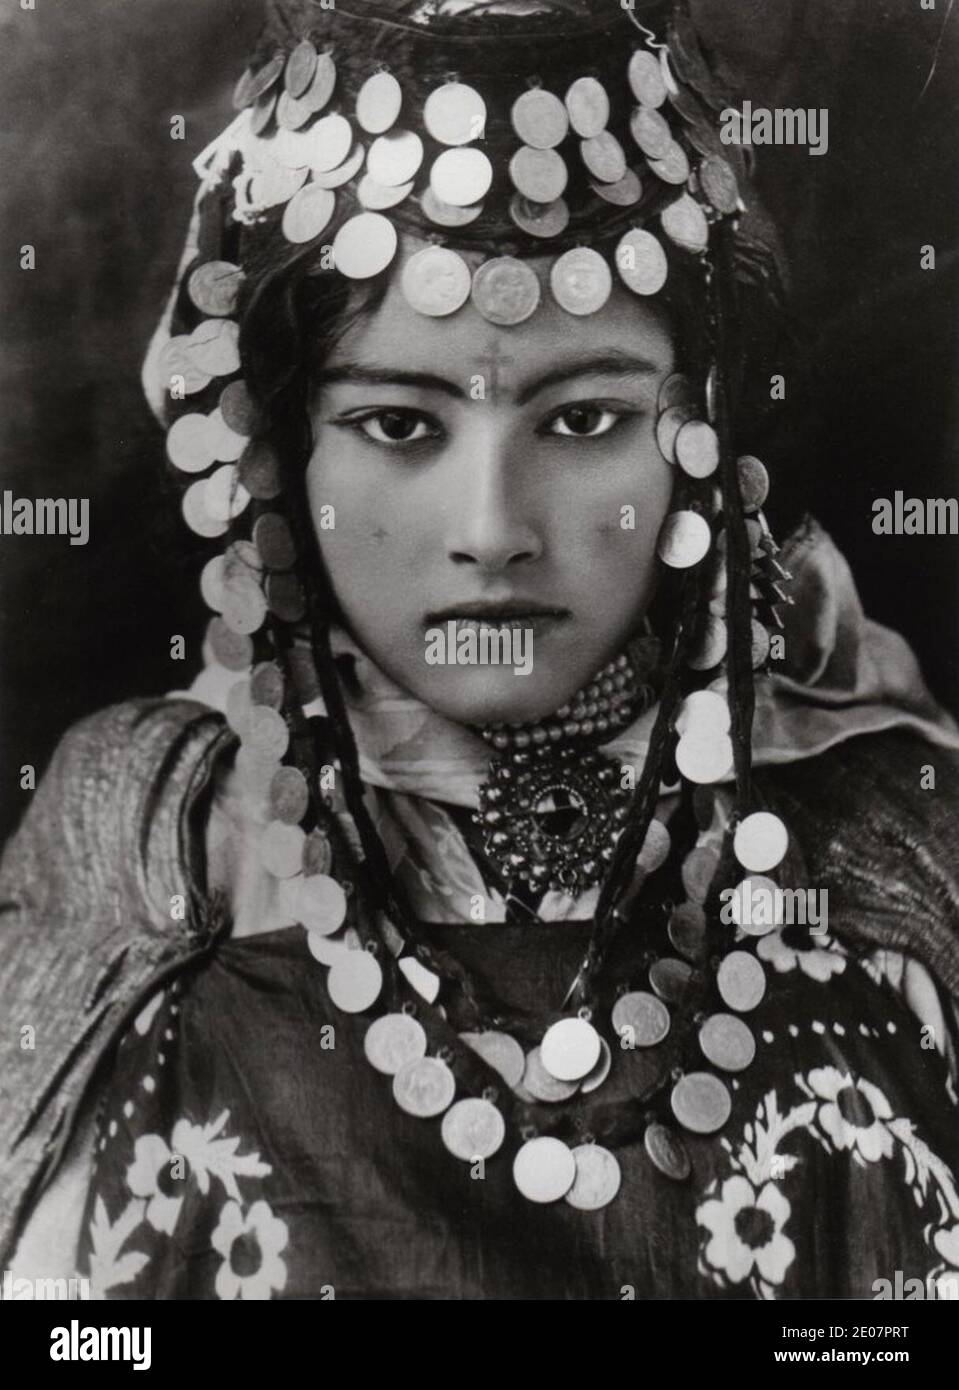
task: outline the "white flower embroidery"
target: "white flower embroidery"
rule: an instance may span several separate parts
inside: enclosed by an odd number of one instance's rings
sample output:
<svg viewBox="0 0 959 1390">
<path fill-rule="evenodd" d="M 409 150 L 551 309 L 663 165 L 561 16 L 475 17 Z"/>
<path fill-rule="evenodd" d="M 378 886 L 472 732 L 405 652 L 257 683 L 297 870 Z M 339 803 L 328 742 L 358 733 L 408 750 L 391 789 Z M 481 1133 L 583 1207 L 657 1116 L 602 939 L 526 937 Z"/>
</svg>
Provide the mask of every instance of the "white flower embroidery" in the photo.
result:
<svg viewBox="0 0 959 1390">
<path fill-rule="evenodd" d="M 253 1205 L 245 1218 L 238 1203 L 229 1200 L 222 1209 L 219 1222 L 211 1238 L 212 1247 L 224 1258 L 215 1278 L 215 1292 L 220 1299 L 269 1300 L 274 1290 L 280 1292 L 285 1288 L 287 1276 L 286 1266 L 280 1255 L 288 1243 L 288 1229 L 285 1222 L 274 1216 L 268 1204 L 261 1199 Z"/>
<path fill-rule="evenodd" d="M 149 1134 L 138 1137 L 134 1150 L 134 1160 L 127 1170 L 127 1183 L 130 1191 L 136 1197 L 147 1200 L 145 1215 L 147 1222 L 157 1231 L 170 1235 L 175 1227 L 183 1201 L 183 1195 L 172 1195 L 161 1186 L 164 1177 L 172 1183 L 177 1182 L 172 1173 L 172 1162 L 177 1155 L 158 1134 Z M 182 1180 L 179 1184 L 182 1193 Z"/>
<path fill-rule="evenodd" d="M 736 1285 L 755 1272 L 769 1285 L 780 1285 L 795 1257 L 795 1246 L 782 1230 L 791 1213 L 790 1203 L 773 1183 L 766 1183 L 758 1193 L 747 1179 L 736 1174 L 724 1181 L 720 1197 L 706 1201 L 697 1211 L 697 1222 L 707 1228 L 712 1235 L 705 1248 L 705 1259 L 716 1269 L 722 1272 Z"/>
<path fill-rule="evenodd" d="M 810 978 L 820 983 L 825 983 L 835 974 L 842 973 L 846 965 L 846 957 L 838 949 L 834 949 L 826 938 L 816 938 L 812 947 L 794 946 L 785 940 L 783 931 L 777 930 L 760 939 L 756 947 L 757 954 L 760 958 L 773 966 L 777 973 L 784 973 L 797 969 Z"/>
<path fill-rule="evenodd" d="M 810 1072 L 807 1079 L 813 1094 L 827 1102 L 818 1109 L 818 1122 L 838 1150 L 848 1150 L 866 1162 L 877 1162 L 892 1155 L 894 1146 L 893 1135 L 884 1122 L 892 1119 L 892 1110 L 885 1096 L 874 1084 L 863 1079 L 856 1080 L 832 1067 L 823 1067 Z"/>
</svg>

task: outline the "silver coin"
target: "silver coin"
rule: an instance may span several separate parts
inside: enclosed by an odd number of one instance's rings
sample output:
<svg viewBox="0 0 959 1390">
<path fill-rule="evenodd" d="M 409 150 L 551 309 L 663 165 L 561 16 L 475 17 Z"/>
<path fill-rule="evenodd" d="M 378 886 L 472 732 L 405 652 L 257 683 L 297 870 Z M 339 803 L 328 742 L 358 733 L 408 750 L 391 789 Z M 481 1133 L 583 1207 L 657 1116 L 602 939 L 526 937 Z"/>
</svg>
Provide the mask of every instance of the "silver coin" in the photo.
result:
<svg viewBox="0 0 959 1390">
<path fill-rule="evenodd" d="M 296 557 L 296 546 L 288 523 L 283 516 L 275 512 L 268 512 L 258 518 L 252 530 L 253 543 L 262 562 L 268 569 L 286 570 L 294 564 Z"/>
<path fill-rule="evenodd" d="M 674 948 L 689 959 L 696 961 L 702 953 L 706 929 L 705 912 L 700 904 L 685 903 L 674 908 L 671 914 L 668 929 L 669 939 Z"/>
<path fill-rule="evenodd" d="M 659 819 L 653 819 L 650 823 L 642 846 L 636 860 L 637 867 L 643 870 L 647 875 L 653 873 L 665 863 L 671 849 L 671 838 L 668 828 Z"/>
<path fill-rule="evenodd" d="M 578 1082 L 560 1080 L 547 1071 L 543 1063 L 540 1048 L 536 1047 L 528 1053 L 521 1085 L 537 1100 L 546 1103 L 560 1103 L 575 1095 L 578 1089 Z"/>
<path fill-rule="evenodd" d="M 637 1047 L 652 1047 L 663 1041 L 670 1031 L 671 1023 L 669 1009 L 654 995 L 644 991 L 633 991 L 620 996 L 614 1005 L 611 1016 L 613 1029 L 618 1035 Z"/>
<path fill-rule="evenodd" d="M 398 968 L 415 991 L 430 1004 L 435 1003 L 440 991 L 441 980 L 437 974 L 426 967 L 413 956 L 405 956 L 398 960 Z"/>
<path fill-rule="evenodd" d="M 256 707 L 251 711 L 244 734 L 244 743 L 249 745 L 260 756 L 278 761 L 283 757 L 289 745 L 289 730 L 283 717 L 275 711 L 266 707 Z"/>
<path fill-rule="evenodd" d="M 699 1031 L 699 1042 L 704 1055 L 714 1066 L 729 1072 L 740 1072 L 748 1068 L 754 1059 L 756 1050 L 755 1040 L 749 1028 L 738 1018 L 729 1014 L 714 1014 L 706 1020 Z"/>
<path fill-rule="evenodd" d="M 168 458 L 181 471 L 187 473 L 205 472 L 215 461 L 214 443 L 209 426 L 209 417 L 200 413 L 192 412 L 175 421 L 168 432 L 166 439 L 166 450 Z"/>
<path fill-rule="evenodd" d="M 650 968 L 649 975 L 651 988 L 661 1000 L 669 1004 L 677 1004 L 682 1000 L 692 977 L 692 969 L 687 962 L 678 959 L 666 957 L 656 961 Z"/>
<path fill-rule="evenodd" d="M 660 159 L 666 154 L 674 140 L 667 121 L 658 111 L 646 106 L 640 106 L 635 109 L 632 115 L 630 125 L 631 133 L 635 142 L 648 159 Z"/>
<path fill-rule="evenodd" d="M 284 69 L 286 59 L 282 53 L 275 53 L 265 64 L 252 75 L 244 92 L 248 102 L 256 100 L 264 95 L 276 82 Z"/>
<path fill-rule="evenodd" d="M 593 182 L 590 186 L 595 193 L 607 202 L 617 206 L 626 207 L 633 206 L 641 200 L 643 190 L 641 180 L 634 170 L 628 168 L 625 174 L 619 181 L 613 183 Z"/>
<path fill-rule="evenodd" d="M 204 320 L 191 333 L 189 341 L 189 353 L 198 367 L 212 376 L 230 376 L 240 369 L 238 342 L 239 338 L 239 326 L 233 319 L 221 319 Z"/>
<path fill-rule="evenodd" d="M 239 462 L 239 477 L 241 482 L 253 498 L 262 501 L 275 499 L 281 491 L 281 478 L 278 458 L 270 445 L 259 441 L 254 441 L 246 448 Z"/>
<path fill-rule="evenodd" d="M 610 103 L 606 90 L 600 82 L 593 77 L 584 77 L 575 81 L 566 93 L 565 104 L 573 129 L 582 138 L 586 139 L 597 135 L 606 128 L 610 115 Z"/>
<path fill-rule="evenodd" d="M 250 130 L 255 135 L 261 135 L 267 128 L 274 115 L 278 102 L 278 92 L 274 90 L 266 93 L 257 99 L 253 105 L 250 124 Z"/>
<path fill-rule="evenodd" d="M 447 228 L 456 228 L 468 225 L 476 220 L 484 212 L 482 203 L 470 206 L 456 207 L 439 199 L 430 187 L 423 192 L 420 202 L 423 211 L 430 220 L 437 225 Z"/>
<path fill-rule="evenodd" d="M 675 452 L 677 464 L 689 476 L 700 480 L 712 476 L 719 466 L 719 441 L 715 430 L 706 422 L 693 420 L 686 423 L 679 429 L 675 442 Z"/>
<path fill-rule="evenodd" d="M 333 939 L 323 937 L 316 933 L 306 932 L 306 938 L 307 946 L 311 956 L 321 964 L 329 968 L 348 954 L 349 948 L 343 939 Z"/>
<path fill-rule="evenodd" d="M 387 72 L 379 72 L 367 79 L 358 95 L 356 105 L 356 118 L 361 128 L 369 134 L 383 135 L 394 126 L 402 108 L 403 96 L 400 84 L 394 76 Z"/>
<path fill-rule="evenodd" d="M 423 162 L 424 148 L 421 138 L 414 131 L 398 130 L 378 137 L 370 147 L 367 157 L 367 169 L 372 178 L 379 184 L 392 187 L 404 184 L 414 179 Z"/>
<path fill-rule="evenodd" d="M 737 178 L 728 161 L 716 155 L 708 155 L 699 166 L 699 177 L 701 188 L 711 204 L 720 214 L 729 215 L 737 211 L 740 196 Z"/>
<path fill-rule="evenodd" d="M 591 1024 L 583 1018 L 566 1018 L 555 1023 L 545 1033 L 540 1049 L 541 1062 L 551 1076 L 561 1081 L 580 1081 L 590 1073 L 599 1061 L 601 1053 L 600 1037 Z"/>
<path fill-rule="evenodd" d="M 636 100 L 646 107 L 655 108 L 662 106 L 666 99 L 667 92 L 659 60 L 649 51 L 637 50 L 631 58 L 628 70 L 629 83 Z"/>
<path fill-rule="evenodd" d="M 760 510 L 768 499 L 770 486 L 768 473 L 761 461 L 753 456 L 745 455 L 738 460 L 737 467 L 744 510 L 748 512 Z"/>
<path fill-rule="evenodd" d="M 203 504 L 208 515 L 215 520 L 230 521 L 242 514 L 250 500 L 250 496 L 238 481 L 238 472 L 234 465 L 226 465 L 214 471 L 204 484 Z"/>
<path fill-rule="evenodd" d="M 361 206 L 367 211 L 385 211 L 402 203 L 413 190 L 414 184 L 413 180 L 391 187 L 380 184 L 368 173 L 364 174 L 357 187 L 357 198 Z"/>
<path fill-rule="evenodd" d="M 226 583 L 223 590 L 221 613 L 225 624 L 233 631 L 241 635 L 251 635 L 262 627 L 267 611 L 266 600 L 261 587 L 253 578 L 233 575 Z"/>
<path fill-rule="evenodd" d="M 444 1062 L 435 1057 L 424 1057 L 406 1062 L 396 1074 L 393 1081 L 393 1096 L 400 1108 L 410 1115 L 421 1118 L 430 1118 L 440 1115 L 449 1108 L 455 1097 L 456 1083 L 453 1074 Z"/>
<path fill-rule="evenodd" d="M 560 1140 L 545 1135 L 527 1141 L 519 1150 L 514 1160 L 513 1176 L 516 1187 L 530 1201 L 544 1204 L 560 1200 L 572 1188 L 576 1175 L 576 1161 L 570 1148 Z"/>
<path fill-rule="evenodd" d="M 200 584 L 201 595 L 207 607 L 216 612 L 220 612 L 223 601 L 223 574 L 225 561 L 223 556 L 216 556 L 206 563 L 201 573 Z"/>
<path fill-rule="evenodd" d="M 697 410 L 691 403 L 685 402 L 668 406 L 657 419 L 656 430 L 657 445 L 663 458 L 671 465 L 676 465 L 675 443 L 681 428 L 690 421 L 697 418 Z"/>
<path fill-rule="evenodd" d="M 301 872 L 303 845 L 305 841 L 305 833 L 298 826 L 290 826 L 278 821 L 271 821 L 264 830 L 260 841 L 259 852 L 260 861 L 270 874 L 279 879 L 290 879 Z"/>
<path fill-rule="evenodd" d="M 633 229 L 624 235 L 617 247 L 615 258 L 620 277 L 630 290 L 644 296 L 656 294 L 661 290 L 668 276 L 668 263 L 664 250 L 654 235 L 641 229 Z"/>
<path fill-rule="evenodd" d="M 617 184 L 625 177 L 627 170 L 626 154 L 621 144 L 611 132 L 607 130 L 596 136 L 581 142 L 580 150 L 583 162 L 588 171 L 597 179 L 606 184 Z"/>
<path fill-rule="evenodd" d="M 481 264 L 473 275 L 472 302 L 479 312 L 488 322 L 503 326 L 513 326 L 526 320 L 534 313 L 540 302 L 541 286 L 535 271 L 526 263 L 514 257 L 499 257 Z"/>
<path fill-rule="evenodd" d="M 658 408 L 661 413 L 673 407 L 681 405 L 691 407 L 695 405 L 695 391 L 688 377 L 680 373 L 675 373 L 667 377 L 660 389 L 658 399 Z"/>
<path fill-rule="evenodd" d="M 273 163 L 255 174 L 252 197 L 259 210 L 280 206 L 290 200 L 309 178 L 307 136 L 285 132 L 286 142 L 283 148 L 284 157 L 290 161 L 288 165 Z M 301 142 L 296 148 L 289 143 L 294 140 Z"/>
<path fill-rule="evenodd" d="M 252 712 L 249 681 L 240 679 L 230 687 L 225 704 L 225 716 L 228 727 L 242 739 L 246 740 L 248 727 Z"/>
<path fill-rule="evenodd" d="M 686 1130 L 698 1134 L 712 1134 L 721 1129 L 728 1120 L 732 1107 L 731 1098 L 725 1084 L 711 1073 L 689 1073 L 678 1081 L 671 1094 L 671 1106 L 676 1117 Z"/>
<path fill-rule="evenodd" d="M 712 542 L 711 528 L 707 522 L 700 514 L 687 510 L 670 513 L 662 526 L 658 543 L 658 553 L 663 562 L 671 568 L 682 569 L 691 567 L 701 562 L 708 553 Z"/>
<path fill-rule="evenodd" d="M 334 265 L 339 272 L 351 279 L 364 280 L 379 274 L 389 266 L 395 257 L 398 245 L 398 236 L 395 226 L 383 214 L 364 212 L 352 217 L 339 229 L 333 243 L 332 254 Z"/>
<path fill-rule="evenodd" d="M 272 817 L 287 824 L 300 824 L 309 808 L 309 788 L 303 773 L 296 767 L 280 767 L 271 780 L 269 792 L 269 809 Z M 255 686 L 255 673 L 251 680 L 252 698 L 255 703 L 275 708 L 280 706 L 262 698 L 263 692 Z"/>
<path fill-rule="evenodd" d="M 552 149 L 561 144 L 569 132 L 570 124 L 567 108 L 557 96 L 538 87 L 524 93 L 513 105 L 511 115 L 514 130 L 524 144 L 535 149 Z"/>
<path fill-rule="evenodd" d="M 580 1087 L 580 1093 L 584 1095 L 592 1093 L 601 1087 L 609 1077 L 612 1067 L 612 1054 L 609 1045 L 604 1038 L 600 1038 L 600 1058 L 592 1070 L 583 1080 Z"/>
<path fill-rule="evenodd" d="M 477 1098 L 467 1098 L 454 1103 L 444 1115 L 441 1126 L 441 1139 L 448 1151 L 465 1162 L 472 1162 L 478 1159 L 488 1160 L 500 1150 L 505 1138 L 505 1124 L 502 1114 L 489 1100 Z"/>
<path fill-rule="evenodd" d="M 193 359 L 190 349 L 192 344 L 188 335 L 175 335 L 163 348 L 158 361 L 158 375 L 163 382 L 166 390 L 171 390 L 174 384 L 174 378 L 180 378 L 185 395 L 193 395 L 205 390 L 212 380 L 212 374 L 203 371 Z"/>
<path fill-rule="evenodd" d="M 523 146 L 513 155 L 509 167 L 510 178 L 520 194 L 534 203 L 546 204 L 554 202 L 562 196 L 567 186 L 569 177 L 567 166 L 562 156 L 555 149 L 539 149 Z"/>
<path fill-rule="evenodd" d="M 283 885 L 281 892 L 288 890 L 289 904 L 294 913 L 294 919 L 310 931 L 323 936 L 330 936 L 340 930 L 346 918 L 347 902 L 343 888 L 335 879 L 323 874 L 312 874 L 308 876 L 301 876 Z M 304 842 L 300 855 L 301 864 L 305 868 L 304 859 L 306 847 Z"/>
<path fill-rule="evenodd" d="M 728 634 L 725 622 L 720 617 L 710 613 L 697 628 L 695 650 L 688 660 L 690 668 L 697 671 L 708 671 L 717 666 L 725 657 L 728 645 Z"/>
<path fill-rule="evenodd" d="M 395 1076 L 406 1063 L 424 1058 L 427 1050 L 427 1036 L 421 1024 L 409 1014 L 399 1013 L 389 1013 L 375 1020 L 367 1030 L 364 1039 L 364 1054 L 375 1070 L 385 1075 Z"/>
<path fill-rule="evenodd" d="M 227 317 L 235 311 L 239 289 L 244 278 L 243 269 L 230 262 L 215 259 L 198 266 L 189 277 L 188 292 L 193 304 L 204 314 L 213 317 Z"/>
<path fill-rule="evenodd" d="M 278 97 L 275 115 L 278 126 L 285 130 L 296 131 L 310 121 L 315 113 L 307 99 L 296 100 L 288 91 L 283 91 Z"/>
<path fill-rule="evenodd" d="M 430 246 L 414 254 L 404 266 L 401 279 L 402 292 L 407 301 L 416 312 L 433 317 L 444 317 L 456 312 L 469 300 L 472 286 L 472 275 L 469 267 L 460 255 L 454 251 L 438 246 Z"/>
<path fill-rule="evenodd" d="M 249 637 L 233 634 L 223 623 L 221 618 L 212 619 L 208 626 L 206 636 L 215 661 L 227 670 L 238 672 L 243 672 L 250 667 L 253 657 L 253 644 Z"/>
<path fill-rule="evenodd" d="M 681 774 L 686 780 L 699 785 L 711 784 L 722 780 L 732 772 L 734 761 L 733 745 L 728 735 L 709 735 L 705 738 L 687 735 L 680 739 L 676 751 L 676 764 Z"/>
<path fill-rule="evenodd" d="M 789 839 L 786 827 L 778 816 L 768 812 L 756 812 L 746 817 L 737 828 L 734 839 L 734 852 L 739 863 L 750 872 L 765 873 L 777 867 L 782 861 L 788 849 Z"/>
<path fill-rule="evenodd" d="M 318 54 L 317 63 L 309 86 L 302 95 L 304 100 L 308 101 L 314 113 L 318 113 L 326 107 L 332 96 L 337 82 L 337 71 L 335 63 L 328 53 Z"/>
<path fill-rule="evenodd" d="M 717 987 L 722 998 L 728 1007 L 738 1012 L 749 1012 L 756 1008 L 765 995 L 766 987 L 765 972 L 761 963 L 754 955 L 741 950 L 732 952 L 723 959 L 717 973 Z"/>
<path fill-rule="evenodd" d="M 673 1133 L 667 1126 L 657 1123 L 653 1123 L 647 1127 L 644 1137 L 644 1146 L 650 1159 L 659 1172 L 674 1181 L 681 1182 L 687 1180 L 692 1170 L 691 1160 L 681 1138 Z"/>
<path fill-rule="evenodd" d="M 518 192 L 513 195 L 510 205 L 510 214 L 514 223 L 528 235 L 545 239 L 553 238 L 562 234 L 566 229 L 570 220 L 570 210 L 564 199 L 560 198 L 549 204 L 540 204 L 532 202 Z"/>
<path fill-rule="evenodd" d="M 292 51 L 286 63 L 285 78 L 286 90 L 295 98 L 301 97 L 309 88 L 316 70 L 318 55 L 314 46 L 309 39 L 303 38 Z"/>
<path fill-rule="evenodd" d="M 368 950 L 348 951 L 334 962 L 327 977 L 327 990 L 333 1004 L 343 1012 L 352 1013 L 361 1013 L 372 1007 L 380 996 L 383 984 L 382 970 L 377 960 Z"/>
<path fill-rule="evenodd" d="M 316 173 L 326 173 L 338 168 L 349 156 L 354 144 L 353 132 L 348 120 L 339 114 L 331 114 L 320 119 L 301 139 L 305 142 L 302 147 L 309 167 Z M 379 179 L 385 183 L 390 181 L 386 179 Z M 370 152 L 370 156 L 375 148 L 375 143 Z M 403 181 L 397 178 L 395 182 Z"/>
<path fill-rule="evenodd" d="M 305 616 L 306 606 L 302 588 L 298 579 L 294 574 L 270 574 L 265 585 L 266 597 L 270 612 L 284 622 L 292 624 L 300 622 Z"/>
<path fill-rule="evenodd" d="M 245 383 L 241 381 L 235 381 L 228 384 L 220 394 L 219 407 L 222 417 L 227 427 L 239 435 L 248 437 L 256 433 L 262 423 L 260 412 Z"/>
<path fill-rule="evenodd" d="M 449 146 L 462 146 L 483 138 L 485 134 L 487 111 L 486 103 L 478 91 L 465 83 L 451 81 L 431 92 L 424 105 L 423 116 L 425 126 L 429 134 L 440 143 Z"/>
<path fill-rule="evenodd" d="M 675 721 L 675 729 L 682 737 L 688 734 L 705 736 L 727 734 L 731 726 L 731 714 L 727 700 L 720 692 L 709 690 L 701 690 L 692 693 L 683 700 Z"/>
<path fill-rule="evenodd" d="M 470 207 L 481 201 L 489 191 L 493 180 L 493 168 L 489 158 L 481 151 L 472 147 L 445 150 L 434 162 L 430 174 L 430 186 L 438 201 L 457 207 Z"/>
<path fill-rule="evenodd" d="M 345 162 L 337 168 L 327 173 L 314 173 L 313 180 L 314 184 L 326 189 L 333 189 L 341 187 L 351 181 L 362 167 L 366 154 L 364 146 L 357 141 Z"/>
<path fill-rule="evenodd" d="M 681 876 L 684 889 L 690 901 L 697 903 L 704 903 L 719 867 L 719 854 L 715 849 L 707 847 L 699 847 L 691 850 L 685 859 L 681 871 Z M 713 733 L 705 735 L 707 739 L 727 737 L 724 733 Z"/>
<path fill-rule="evenodd" d="M 593 249 L 586 247 L 576 247 L 567 252 L 554 263 L 551 270 L 550 281 L 554 299 L 565 311 L 578 316 L 590 315 L 602 309 L 608 301 L 612 292 L 612 274 L 605 258 Z"/>
<path fill-rule="evenodd" d="M 282 228 L 285 238 L 293 244 L 301 244 L 313 240 L 323 232 L 333 217 L 336 202 L 334 193 L 313 182 L 300 189 L 288 203 L 283 213 Z"/>
<path fill-rule="evenodd" d="M 470 1048 L 481 1056 L 503 1079 L 509 1087 L 513 1088 L 520 1084 L 525 1070 L 526 1060 L 525 1054 L 520 1044 L 510 1035 L 494 1030 L 480 1033 L 464 1033 L 459 1036 Z"/>
<path fill-rule="evenodd" d="M 709 238 L 709 227 L 706 217 L 698 203 L 688 193 L 684 193 L 661 213 L 661 222 L 664 230 L 672 242 L 685 250 L 698 254 L 707 249 Z"/>
<path fill-rule="evenodd" d="M 648 160 L 650 170 L 662 181 L 672 185 L 681 185 L 687 182 L 690 175 L 690 168 L 687 156 L 680 145 L 673 140 L 663 157 Z"/>
<path fill-rule="evenodd" d="M 620 1188 L 622 1177 L 620 1166 L 614 1155 L 608 1149 L 593 1143 L 578 1146 L 572 1151 L 576 1167 L 576 1175 L 572 1186 L 565 1196 L 566 1203 L 581 1211 L 598 1211 L 614 1200 Z"/>
<path fill-rule="evenodd" d="M 332 851 L 327 837 L 321 830 L 315 830 L 307 836 L 303 854 L 303 873 L 308 877 L 316 875 L 325 876 L 329 874 L 332 866 Z"/>
</svg>

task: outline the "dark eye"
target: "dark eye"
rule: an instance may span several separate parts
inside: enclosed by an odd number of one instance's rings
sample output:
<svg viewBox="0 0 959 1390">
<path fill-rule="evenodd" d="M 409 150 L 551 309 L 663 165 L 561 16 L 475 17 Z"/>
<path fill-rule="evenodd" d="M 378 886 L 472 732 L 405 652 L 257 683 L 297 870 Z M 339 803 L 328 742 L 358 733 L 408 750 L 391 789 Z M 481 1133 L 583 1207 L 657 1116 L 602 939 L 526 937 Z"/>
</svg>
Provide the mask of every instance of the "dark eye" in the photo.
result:
<svg viewBox="0 0 959 1390">
<path fill-rule="evenodd" d="M 620 413 L 599 405 L 582 405 L 569 407 L 553 418 L 550 423 L 549 432 L 566 437 L 593 438 L 607 434 L 618 422 L 622 417 Z"/>
<path fill-rule="evenodd" d="M 374 442 L 382 444 L 405 444 L 419 441 L 433 436 L 437 432 L 425 417 L 413 411 L 395 410 L 384 410 L 355 422 L 365 435 Z"/>
</svg>

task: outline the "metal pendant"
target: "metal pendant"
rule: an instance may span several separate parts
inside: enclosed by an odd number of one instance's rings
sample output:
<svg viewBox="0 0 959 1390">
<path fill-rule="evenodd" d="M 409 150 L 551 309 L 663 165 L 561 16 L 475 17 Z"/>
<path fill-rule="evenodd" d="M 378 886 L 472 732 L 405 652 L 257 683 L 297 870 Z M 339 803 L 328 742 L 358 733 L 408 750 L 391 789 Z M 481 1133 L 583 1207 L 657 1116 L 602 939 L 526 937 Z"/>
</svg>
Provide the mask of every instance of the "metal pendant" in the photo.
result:
<svg viewBox="0 0 959 1390">
<path fill-rule="evenodd" d="M 513 1170 L 514 1181 L 519 1191 L 530 1201 L 543 1204 L 561 1200 L 572 1187 L 576 1177 L 576 1161 L 570 1148 L 559 1139 L 543 1136 L 528 1141 L 519 1150 L 514 1161 Z"/>
<path fill-rule="evenodd" d="M 406 1113 L 419 1118 L 432 1118 L 445 1112 L 452 1103 L 455 1095 L 456 1083 L 453 1074 L 443 1061 L 434 1057 L 425 1057 L 405 1062 L 393 1078 L 393 1095 L 396 1102 Z"/>
<path fill-rule="evenodd" d="M 601 1056 L 600 1036 L 587 1020 L 580 1018 L 566 1018 L 552 1025 L 545 1034 L 541 1046 L 541 1059 L 546 1070 L 555 1078 L 562 1081 L 581 1081 L 593 1070 Z"/>
<path fill-rule="evenodd" d="M 483 829 L 485 851 L 508 882 L 520 881 L 545 890 L 563 891 L 577 896 L 599 882 L 611 857 L 628 809 L 629 793 L 621 789 L 618 768 L 595 750 L 564 748 L 539 750 L 535 756 L 519 752 L 491 761 L 489 779 L 481 789 L 477 822 Z"/>
<path fill-rule="evenodd" d="M 427 1037 L 422 1025 L 409 1014 L 391 1013 L 376 1020 L 371 1024 L 364 1038 L 364 1051 L 368 1061 L 380 1074 L 395 1076 L 406 1063 L 424 1058 L 427 1050 Z"/>
<path fill-rule="evenodd" d="M 691 1160 L 681 1138 L 665 1125 L 657 1123 L 648 1126 L 644 1138 L 644 1144 L 648 1157 L 660 1173 L 674 1181 L 681 1182 L 687 1180 L 692 1170 Z"/>
<path fill-rule="evenodd" d="M 490 1158 L 498 1152 L 505 1140 L 505 1122 L 500 1112 L 490 1101 L 479 1098 L 466 1098 L 455 1103 L 443 1116 L 441 1131 L 442 1142 L 450 1153 L 466 1162 Z"/>
<path fill-rule="evenodd" d="M 581 1211 L 597 1211 L 610 1204 L 618 1193 L 622 1178 L 620 1166 L 614 1155 L 607 1149 L 594 1143 L 579 1145 L 572 1151 L 576 1167 L 575 1180 L 564 1198 L 568 1204 Z"/>
<path fill-rule="evenodd" d="M 728 1120 L 732 1107 L 731 1097 L 726 1086 L 719 1078 L 708 1072 L 697 1072 L 685 1075 L 678 1081 L 671 1094 L 671 1106 L 676 1117 L 686 1130 L 698 1134 L 712 1134 L 721 1129 Z"/>
</svg>

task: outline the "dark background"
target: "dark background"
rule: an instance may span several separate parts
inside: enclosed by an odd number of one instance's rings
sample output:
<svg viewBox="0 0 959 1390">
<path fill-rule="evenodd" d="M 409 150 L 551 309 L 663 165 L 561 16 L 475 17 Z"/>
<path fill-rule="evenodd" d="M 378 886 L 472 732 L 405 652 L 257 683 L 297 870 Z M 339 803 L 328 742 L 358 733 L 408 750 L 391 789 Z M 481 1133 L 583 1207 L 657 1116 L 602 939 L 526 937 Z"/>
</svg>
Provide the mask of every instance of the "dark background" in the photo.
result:
<svg viewBox="0 0 959 1390">
<path fill-rule="evenodd" d="M 229 94 L 260 24 L 261 0 L 37 0 L 34 11 L 0 0 L 0 297 L 0 486 L 18 496 L 89 496 L 92 541 L 72 548 L 65 538 L 0 537 L 0 837 L 19 816 L 28 794 L 18 790 L 21 763 L 43 766 L 67 724 L 104 703 L 186 684 L 194 670 L 169 662 L 170 635 L 183 632 L 198 662 L 202 607 L 192 598 L 197 580 L 156 525 L 164 440 L 140 395 L 139 364 L 175 272 L 196 183 L 189 161 L 230 120 Z M 788 400 L 774 409 L 764 438 L 748 442 L 772 464 L 779 508 L 801 501 L 821 518 L 852 562 L 868 612 L 909 636 L 938 699 L 959 711 L 958 539 L 873 536 L 872 501 L 900 489 L 920 497 L 956 495 L 959 194 L 959 17 L 948 0 L 925 12 L 917 0 L 692 0 L 704 37 L 744 74 L 744 92 L 757 106 L 829 108 L 829 154 L 818 159 L 799 147 L 760 151 L 763 188 L 785 234 L 808 335 L 802 362 L 786 363 Z M 19 247 L 28 241 L 37 247 L 37 270 L 19 270 Z M 920 247 L 936 245 L 936 272 L 920 271 Z M 185 116 L 187 141 L 170 140 L 170 117 Z"/>
</svg>

